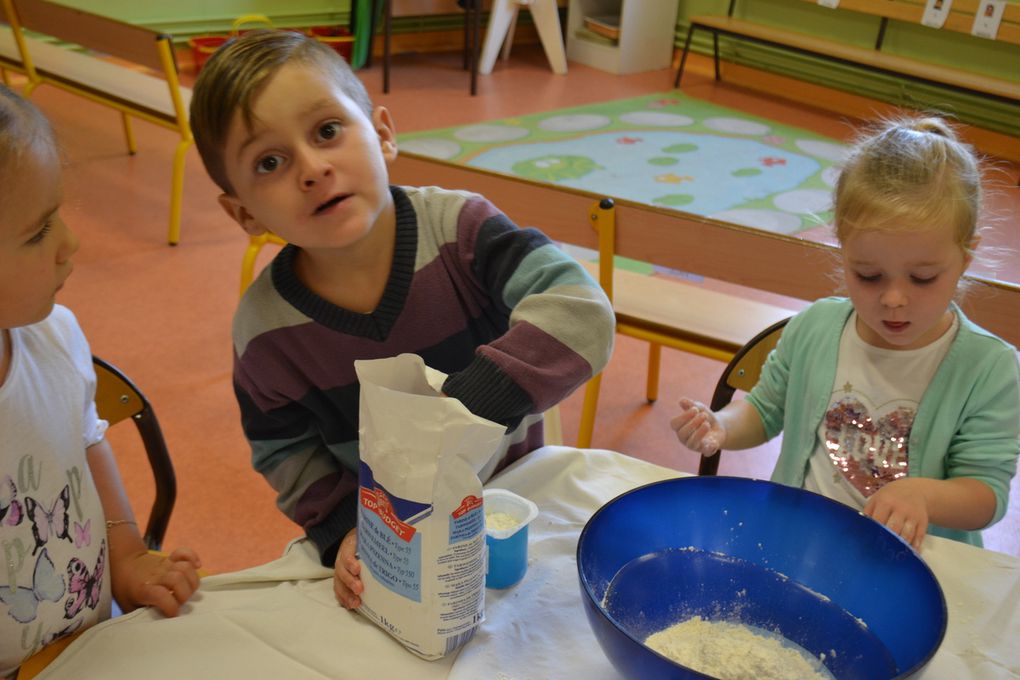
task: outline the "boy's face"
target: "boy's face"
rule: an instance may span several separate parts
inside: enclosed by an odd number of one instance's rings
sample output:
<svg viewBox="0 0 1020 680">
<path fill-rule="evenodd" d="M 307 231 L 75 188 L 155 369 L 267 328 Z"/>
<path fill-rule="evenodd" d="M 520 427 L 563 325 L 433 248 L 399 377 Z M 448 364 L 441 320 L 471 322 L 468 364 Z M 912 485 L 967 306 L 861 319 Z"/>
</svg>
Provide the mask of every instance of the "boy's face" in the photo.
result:
<svg viewBox="0 0 1020 680">
<path fill-rule="evenodd" d="M 253 101 L 253 127 L 249 130 L 238 111 L 231 123 L 224 152 L 225 171 L 235 193 L 220 196 L 220 205 L 253 236 L 268 231 L 305 249 L 341 249 L 357 243 L 369 233 L 391 203 L 387 165 L 396 158 L 395 132 L 388 112 L 379 106 L 370 118 L 318 67 L 297 62 L 284 65 L 268 80 Z"/>
<path fill-rule="evenodd" d="M 0 169 L 3 195 L 0 199 L 0 328 L 12 328 L 36 323 L 46 318 L 53 308 L 56 294 L 72 271 L 71 257 L 78 249 L 78 239 L 59 218 L 58 211 L 62 201 L 61 167 L 58 157 L 52 149 L 42 144 L 37 144 L 24 152 L 16 167 Z"/>
</svg>

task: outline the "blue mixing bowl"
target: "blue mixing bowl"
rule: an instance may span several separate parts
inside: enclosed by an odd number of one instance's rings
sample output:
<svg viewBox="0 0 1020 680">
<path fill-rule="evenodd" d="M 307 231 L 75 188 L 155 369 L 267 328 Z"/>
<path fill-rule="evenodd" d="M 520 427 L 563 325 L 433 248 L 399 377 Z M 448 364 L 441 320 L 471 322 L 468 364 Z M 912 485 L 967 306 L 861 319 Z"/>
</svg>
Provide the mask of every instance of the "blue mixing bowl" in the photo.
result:
<svg viewBox="0 0 1020 680">
<path fill-rule="evenodd" d="M 587 618 L 603 650 L 619 672 L 629 679 L 707 678 L 645 647 L 646 636 L 697 615 L 705 619 L 736 621 L 778 632 L 820 659 L 837 680 L 905 677 L 923 667 L 937 650 L 945 634 L 947 613 L 944 596 L 934 574 L 906 543 L 873 520 L 844 505 L 817 494 L 764 481 L 727 477 L 686 477 L 646 485 L 616 497 L 596 512 L 583 528 L 577 547 L 577 566 Z"/>
</svg>

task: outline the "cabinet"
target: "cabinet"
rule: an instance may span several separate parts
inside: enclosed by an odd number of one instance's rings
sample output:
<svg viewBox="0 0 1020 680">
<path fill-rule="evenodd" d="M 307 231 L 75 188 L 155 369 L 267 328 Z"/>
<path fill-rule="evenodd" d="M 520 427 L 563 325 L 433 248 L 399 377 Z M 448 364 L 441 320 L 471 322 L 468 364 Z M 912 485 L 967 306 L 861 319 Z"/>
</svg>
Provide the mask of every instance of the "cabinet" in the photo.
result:
<svg viewBox="0 0 1020 680">
<path fill-rule="evenodd" d="M 671 64 L 673 51 L 679 0 L 570 0 L 568 14 L 567 59 L 617 74 L 624 74 L 666 68 Z M 578 30 L 583 29 L 585 16 L 619 16 L 619 37 L 616 44 L 606 44 L 578 37 Z"/>
</svg>

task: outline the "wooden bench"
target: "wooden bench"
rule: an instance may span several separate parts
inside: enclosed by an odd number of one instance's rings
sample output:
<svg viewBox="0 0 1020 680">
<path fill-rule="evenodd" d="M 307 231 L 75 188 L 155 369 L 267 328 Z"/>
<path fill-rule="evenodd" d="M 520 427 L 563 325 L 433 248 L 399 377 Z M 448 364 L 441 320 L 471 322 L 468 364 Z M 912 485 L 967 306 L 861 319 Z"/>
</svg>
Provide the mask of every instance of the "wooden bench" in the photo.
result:
<svg viewBox="0 0 1020 680">
<path fill-rule="evenodd" d="M 807 301 L 834 294 L 837 283 L 832 274 L 839 255 L 834 247 L 793 236 L 768 232 L 662 207 L 616 198 L 612 216 L 614 236 L 611 248 L 618 255 L 742 286 Z M 553 239 L 589 248 L 603 248 L 600 239 L 609 237 L 602 227 L 606 216 L 591 207 L 602 198 L 594 193 L 403 152 L 391 168 L 390 178 L 395 184 L 433 185 L 477 191 L 498 206 L 519 225 L 537 225 Z M 723 360 L 741 335 L 744 343 L 765 327 L 768 314 L 757 319 L 745 309 L 746 297 L 663 281 L 615 271 L 610 283 L 617 312 L 618 328 L 626 332 L 629 315 L 656 320 L 649 310 L 663 315 L 662 321 L 688 334 L 699 345 Z M 972 320 L 1016 345 L 1020 345 L 1020 285 L 968 275 L 970 287 L 961 307 Z M 782 316 L 781 307 L 773 307 L 773 313 Z"/>
<path fill-rule="evenodd" d="M 136 117 L 177 132 L 179 136 L 172 168 L 168 240 L 172 246 L 179 242 L 181 209 L 186 152 L 193 141 L 187 115 L 192 92 L 179 84 L 171 36 L 148 29 L 46 0 L 0 0 L 4 25 L 0 27 L 0 67 L 23 73 L 29 80 L 24 92 L 28 96 L 39 86 L 45 84 L 60 88 L 121 112 L 128 149 L 131 154 L 137 152 L 130 118 Z M 30 37 L 27 30 L 86 50 L 69 49 L 42 38 Z"/>
<path fill-rule="evenodd" d="M 700 30 L 711 32 L 713 39 L 713 51 L 716 80 L 720 80 L 719 55 L 719 35 L 749 41 L 824 58 L 878 72 L 955 90 L 1013 104 L 1020 102 L 1020 82 L 1000 78 L 890 53 L 883 51 L 884 38 L 890 21 L 921 25 L 925 4 L 922 0 L 840 0 L 838 7 L 830 11 L 854 13 L 876 17 L 873 48 L 853 45 L 772 25 L 767 25 L 735 16 L 736 0 L 731 0 L 726 16 L 702 15 L 691 17 L 674 85 L 679 88 L 694 32 Z M 941 29 L 923 28 L 930 31 L 940 30 L 969 34 L 979 5 L 978 0 L 953 0 L 950 13 Z M 1020 46 L 1020 5 L 1008 2 L 995 40 Z"/>
<path fill-rule="evenodd" d="M 587 261 L 581 263 L 599 283 L 612 302 L 616 318 L 616 333 L 649 342 L 649 356 L 646 385 L 646 399 L 651 403 L 658 398 L 662 346 L 728 363 L 743 346 L 765 328 L 793 316 L 797 310 L 656 276 L 647 275 L 615 267 L 617 245 L 615 202 L 609 198 L 593 203 L 588 213 L 588 221 L 597 233 L 599 258 L 597 263 Z M 591 448 L 602 377 L 600 373 L 587 383 L 581 412 L 577 444 L 581 448 Z"/>
</svg>

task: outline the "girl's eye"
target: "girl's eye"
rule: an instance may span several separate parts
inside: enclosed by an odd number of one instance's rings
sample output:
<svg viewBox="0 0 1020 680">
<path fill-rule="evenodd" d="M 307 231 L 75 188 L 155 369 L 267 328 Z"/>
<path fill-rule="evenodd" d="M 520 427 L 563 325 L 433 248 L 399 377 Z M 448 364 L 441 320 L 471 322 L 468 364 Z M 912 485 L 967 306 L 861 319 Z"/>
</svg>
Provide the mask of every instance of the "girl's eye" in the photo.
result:
<svg viewBox="0 0 1020 680">
<path fill-rule="evenodd" d="M 334 139 L 340 133 L 340 125 L 336 122 L 330 122 L 324 124 L 318 128 L 317 134 L 320 139 L 326 141 Z"/>
<path fill-rule="evenodd" d="M 30 245 L 34 245 L 40 243 L 51 230 L 52 224 L 49 220 L 31 237 L 30 237 L 26 243 Z"/>
<path fill-rule="evenodd" d="M 864 275 L 866 274 L 856 273 L 856 277 L 861 281 L 867 283 L 877 282 L 881 278 L 881 274 Z"/>
<path fill-rule="evenodd" d="M 923 277 L 912 276 L 911 279 L 915 284 L 920 285 L 927 285 L 931 284 L 935 282 L 938 276 L 933 276 L 925 278 Z"/>
<path fill-rule="evenodd" d="M 282 162 L 281 157 L 273 155 L 269 155 L 259 159 L 256 163 L 256 172 L 260 174 L 268 174 L 273 172 L 279 168 Z"/>
</svg>

